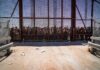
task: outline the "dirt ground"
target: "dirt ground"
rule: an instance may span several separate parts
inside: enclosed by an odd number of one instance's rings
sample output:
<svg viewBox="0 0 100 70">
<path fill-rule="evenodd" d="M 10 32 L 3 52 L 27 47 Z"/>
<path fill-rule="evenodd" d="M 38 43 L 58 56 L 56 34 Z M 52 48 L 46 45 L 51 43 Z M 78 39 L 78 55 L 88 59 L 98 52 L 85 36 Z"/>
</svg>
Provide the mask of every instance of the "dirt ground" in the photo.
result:
<svg viewBox="0 0 100 70">
<path fill-rule="evenodd" d="M 0 59 L 1 60 L 3 61 L 0 62 L 0 70 L 100 70 L 100 58 L 97 58 L 97 57 L 93 55 L 88 52 L 88 46 L 78 45 L 74 45 L 76 46 L 40 46 L 42 47 L 34 46 L 21 46 L 11 47 L 12 53 L 11 55 L 3 60 L 2 60 L 4 58 Z"/>
</svg>

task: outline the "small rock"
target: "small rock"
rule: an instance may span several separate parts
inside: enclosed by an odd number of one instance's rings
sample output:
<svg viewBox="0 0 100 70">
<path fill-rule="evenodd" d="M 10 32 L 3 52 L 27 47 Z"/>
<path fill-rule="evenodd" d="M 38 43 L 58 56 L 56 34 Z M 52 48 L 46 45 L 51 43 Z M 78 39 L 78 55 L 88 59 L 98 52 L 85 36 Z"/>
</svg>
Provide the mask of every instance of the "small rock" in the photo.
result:
<svg viewBox="0 0 100 70">
<path fill-rule="evenodd" d="M 25 56 L 25 53 L 23 52 L 22 51 L 21 56 Z"/>
<path fill-rule="evenodd" d="M 42 53 L 46 52 L 44 51 L 40 52 Z"/>
<path fill-rule="evenodd" d="M 39 50 L 39 48 L 36 48 L 36 50 Z"/>
<path fill-rule="evenodd" d="M 16 50 L 12 50 L 12 52 L 16 52 Z"/>
<path fill-rule="evenodd" d="M 12 65 L 14 63 L 8 63 L 8 65 Z"/>
</svg>

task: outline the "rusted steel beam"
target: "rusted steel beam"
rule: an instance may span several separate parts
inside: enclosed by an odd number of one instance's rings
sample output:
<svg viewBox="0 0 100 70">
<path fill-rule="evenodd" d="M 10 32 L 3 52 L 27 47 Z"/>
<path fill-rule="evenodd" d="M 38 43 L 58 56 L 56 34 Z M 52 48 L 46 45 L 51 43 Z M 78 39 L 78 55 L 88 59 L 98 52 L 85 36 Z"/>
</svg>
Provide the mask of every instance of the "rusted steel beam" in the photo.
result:
<svg viewBox="0 0 100 70">
<path fill-rule="evenodd" d="M 35 27 L 35 0 L 33 0 L 34 8 L 33 12 L 34 11 L 33 15 L 34 25 L 34 29 Z"/>
<path fill-rule="evenodd" d="M 74 36 L 73 38 L 74 34 L 74 30 L 76 27 L 76 0 L 71 0 L 71 18 L 75 18 L 73 19 L 71 19 L 71 32 L 70 39 L 73 40 L 74 40 Z"/>
<path fill-rule="evenodd" d="M 65 17 L 61 18 L 62 17 L 49 17 L 49 19 L 66 19 L 71 20 L 69 19 L 74 19 L 74 18 Z M 11 18 L 14 19 L 19 19 L 19 17 L 0 17 L 0 18 L 7 19 Z M 35 17 L 35 19 L 48 19 L 48 17 Z M 23 17 L 23 19 L 34 19 L 34 17 Z M 91 20 L 91 18 L 87 18 L 89 19 L 82 19 L 85 20 Z M 76 20 L 80 20 L 81 22 L 81 19 L 75 19 Z"/>
<path fill-rule="evenodd" d="M 63 32 L 63 0 L 61 0 L 61 32 Z"/>
<path fill-rule="evenodd" d="M 50 15 L 49 14 L 49 0 L 48 1 L 47 5 L 48 3 L 47 7 L 48 6 L 48 35 L 50 33 L 49 28 L 50 23 L 49 22 L 50 22 L 49 19 Z"/>
<path fill-rule="evenodd" d="M 19 25 L 21 32 L 21 40 L 23 40 L 23 0 L 18 0 L 19 2 L 19 24 L 20 26 Z"/>
</svg>

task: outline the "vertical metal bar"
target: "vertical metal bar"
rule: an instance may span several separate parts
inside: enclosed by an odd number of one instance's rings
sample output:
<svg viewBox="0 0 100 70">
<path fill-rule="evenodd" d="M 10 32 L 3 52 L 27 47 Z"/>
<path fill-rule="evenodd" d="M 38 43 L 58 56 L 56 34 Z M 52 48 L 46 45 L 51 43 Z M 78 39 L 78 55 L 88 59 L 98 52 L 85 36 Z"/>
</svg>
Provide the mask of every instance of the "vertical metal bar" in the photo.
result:
<svg viewBox="0 0 100 70">
<path fill-rule="evenodd" d="M 85 17 L 86 21 L 85 19 L 85 25 L 87 22 L 87 10 L 88 4 L 88 0 L 85 0 Z"/>
<path fill-rule="evenodd" d="M 61 33 L 63 33 L 63 0 L 61 0 Z"/>
<path fill-rule="evenodd" d="M 21 33 L 21 40 L 23 40 L 23 0 L 18 0 L 19 2 L 19 21 Z"/>
<path fill-rule="evenodd" d="M 56 28 L 57 22 L 56 18 L 57 16 L 57 0 L 53 0 L 53 18 L 54 16 L 53 23 L 54 27 L 53 30 L 54 28 L 53 34 L 53 38 L 54 40 L 58 38 L 56 37 L 57 33 L 57 26 Z"/>
<path fill-rule="evenodd" d="M 33 26 L 35 29 L 35 0 L 32 0 L 33 4 L 32 2 L 33 6 L 32 4 L 33 8 L 33 11 L 32 9 L 33 15 Z"/>
<path fill-rule="evenodd" d="M 56 36 L 56 27 L 57 23 L 56 25 L 57 19 L 56 21 L 57 13 L 57 0 L 53 0 L 53 9 L 54 21 L 53 19 L 54 27 L 54 33 Z"/>
<path fill-rule="evenodd" d="M 50 22 L 49 24 L 49 17 L 50 19 L 49 14 L 49 0 L 47 2 L 48 10 L 47 8 L 48 12 L 48 36 L 47 37 L 49 41 L 50 30 L 49 27 Z"/>
<path fill-rule="evenodd" d="M 48 1 L 47 5 L 48 3 L 48 35 L 50 33 L 49 28 L 50 23 L 49 22 L 49 0 Z"/>
<path fill-rule="evenodd" d="M 74 40 L 74 36 L 73 38 L 74 34 L 73 30 L 76 28 L 76 0 L 71 0 L 71 19 L 72 17 L 71 22 L 71 32 L 70 39 L 73 40 Z"/>
<path fill-rule="evenodd" d="M 35 0 L 33 0 L 33 10 L 34 8 L 33 12 L 34 11 L 33 15 L 34 19 L 33 18 L 34 22 L 34 30 L 35 28 Z"/>
<path fill-rule="evenodd" d="M 32 37 L 34 40 L 35 36 L 35 0 L 31 0 L 31 14 L 32 18 L 31 19 L 33 28 L 33 32 Z"/>
<path fill-rule="evenodd" d="M 93 25 L 93 19 L 94 7 L 94 0 L 92 0 L 91 5 L 91 34 L 93 33 L 93 29 L 92 31 Z"/>
<path fill-rule="evenodd" d="M 31 2 L 32 6 L 32 12 L 31 10 L 32 14 L 32 18 L 33 17 L 32 19 L 33 23 L 33 36 L 32 36 L 34 40 L 36 38 L 36 34 L 35 23 L 35 0 L 31 0 L 32 4 Z"/>
</svg>

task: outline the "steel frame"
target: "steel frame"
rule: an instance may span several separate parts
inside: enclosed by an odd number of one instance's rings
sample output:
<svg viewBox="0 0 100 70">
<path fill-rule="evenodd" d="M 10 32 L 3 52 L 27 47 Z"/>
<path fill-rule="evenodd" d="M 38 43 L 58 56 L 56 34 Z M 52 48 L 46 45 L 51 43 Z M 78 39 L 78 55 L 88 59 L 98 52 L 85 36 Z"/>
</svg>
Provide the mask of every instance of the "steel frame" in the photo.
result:
<svg viewBox="0 0 100 70">
<path fill-rule="evenodd" d="M 32 17 L 24 17 L 23 14 L 23 0 L 18 0 L 19 4 L 19 17 L 0 17 L 1 18 L 5 18 L 9 19 L 10 18 L 15 19 L 19 19 L 19 26 L 21 30 L 20 34 L 21 32 L 21 40 L 23 40 L 23 19 L 33 19 L 33 24 L 35 28 L 35 20 L 38 19 L 47 19 L 48 21 L 48 35 L 49 33 L 49 28 L 50 22 L 49 24 L 50 19 L 61 19 L 61 31 L 62 33 L 63 25 L 63 19 L 66 19 L 71 20 L 71 37 L 70 35 L 71 40 L 74 40 L 74 36 L 73 38 L 74 32 L 73 31 L 76 27 L 76 20 L 81 20 L 79 21 L 87 20 L 85 21 L 90 20 L 91 20 L 91 30 L 92 32 L 92 28 L 93 24 L 92 26 L 93 22 L 93 19 L 92 21 L 93 16 L 93 12 L 94 0 L 92 0 L 91 9 L 91 18 L 89 19 L 76 19 L 76 0 L 71 0 L 71 17 L 64 17 L 63 14 L 63 8 L 64 4 L 63 6 L 63 0 L 61 0 L 61 17 L 50 17 L 49 10 L 50 12 L 49 8 L 50 8 L 49 4 L 50 4 L 49 0 L 47 0 L 47 6 L 48 10 L 47 8 L 48 12 L 48 16 L 46 17 L 36 17 L 35 12 L 35 0 L 32 0 L 33 4 L 33 12 L 34 10 Z M 87 14 L 87 13 L 86 12 L 86 14 Z"/>
</svg>

